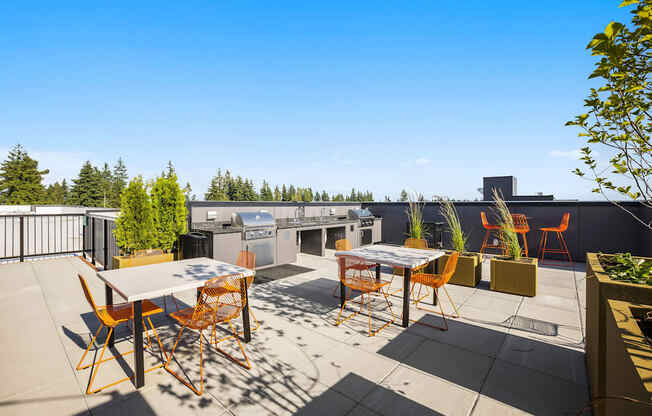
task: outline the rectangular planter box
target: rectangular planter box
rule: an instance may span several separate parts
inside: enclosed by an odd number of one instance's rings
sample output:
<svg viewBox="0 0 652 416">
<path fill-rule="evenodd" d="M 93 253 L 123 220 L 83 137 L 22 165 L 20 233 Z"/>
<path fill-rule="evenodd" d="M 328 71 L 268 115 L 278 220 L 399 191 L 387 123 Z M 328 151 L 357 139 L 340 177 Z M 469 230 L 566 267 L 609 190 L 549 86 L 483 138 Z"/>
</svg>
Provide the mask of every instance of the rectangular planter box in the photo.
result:
<svg viewBox="0 0 652 416">
<path fill-rule="evenodd" d="M 161 254 L 150 255 L 134 256 L 113 256 L 113 269 L 133 267 L 166 262 L 170 262 L 174 260 L 174 253 L 165 253 Z"/>
<path fill-rule="evenodd" d="M 648 286 L 611 280 L 600 264 L 597 253 L 587 253 L 586 290 L 586 358 L 592 397 L 604 396 L 606 392 L 606 369 L 607 363 L 606 340 L 606 325 L 608 314 L 608 300 L 619 300 L 633 303 L 652 304 L 652 287 Z"/>
<path fill-rule="evenodd" d="M 536 258 L 522 258 L 518 261 L 511 260 L 499 257 L 491 258 L 490 269 L 491 273 L 490 275 L 491 281 L 490 286 L 491 290 L 507 293 L 531 297 L 536 296 L 537 280 L 537 266 L 538 262 Z"/>
<path fill-rule="evenodd" d="M 606 351 L 608 358 L 608 364 L 606 368 L 606 395 L 618 397 L 626 396 L 652 405 L 652 346 L 646 342 L 643 334 L 635 319 L 645 315 L 647 311 L 652 311 L 652 305 L 636 304 L 624 301 L 609 300 L 604 302 L 607 310 L 606 335 Z M 630 416 L 643 415 L 651 415 L 652 407 L 620 400 L 606 400 L 594 407 L 594 415 L 626 415 Z"/>
<path fill-rule="evenodd" d="M 471 287 L 476 287 L 480 281 L 482 276 L 482 253 L 464 253 L 467 255 L 461 255 L 458 257 L 458 261 L 455 272 L 449 281 L 449 283 Z M 442 273 L 447 261 L 450 256 L 447 254 L 438 259 L 437 273 Z"/>
</svg>

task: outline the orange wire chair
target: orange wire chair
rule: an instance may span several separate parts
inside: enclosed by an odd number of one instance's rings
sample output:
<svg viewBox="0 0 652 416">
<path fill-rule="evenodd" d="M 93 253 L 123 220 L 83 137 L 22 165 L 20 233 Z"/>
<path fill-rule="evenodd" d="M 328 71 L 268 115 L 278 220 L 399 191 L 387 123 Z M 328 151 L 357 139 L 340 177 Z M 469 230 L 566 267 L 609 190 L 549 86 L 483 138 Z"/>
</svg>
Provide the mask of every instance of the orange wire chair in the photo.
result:
<svg viewBox="0 0 652 416">
<path fill-rule="evenodd" d="M 235 328 L 231 321 L 239 316 L 246 302 L 246 296 L 243 292 L 241 281 L 244 277 L 239 274 L 214 278 L 206 282 L 201 291 L 197 304 L 194 308 L 187 308 L 171 313 L 170 316 L 182 326 L 165 364 L 165 369 L 173 375 L 197 395 L 202 395 L 204 386 L 203 365 L 203 331 L 213 325 L 213 334 L 211 338 L 215 338 L 215 325 L 221 323 L 228 323 L 232 333 L 243 355 L 244 360 L 238 360 L 217 346 L 219 342 L 215 341 L 215 348 L 231 360 L 247 369 L 251 369 L 251 365 Z M 198 390 L 188 381 L 169 368 L 170 363 L 182 334 L 186 328 L 199 331 L 200 349 L 200 389 Z"/>
<path fill-rule="evenodd" d="M 434 289 L 435 294 L 439 299 L 438 292 L 439 287 L 443 289 L 456 314 L 448 316 L 459 319 L 459 313 L 455 304 L 452 300 L 445 286 L 455 272 L 459 256 L 459 252 L 453 252 L 448 259 L 442 273 L 440 274 L 432 274 L 420 272 L 413 275 L 411 279 L 413 283 L 421 285 L 418 294 L 411 299 L 415 302 L 415 308 L 437 313 L 441 313 L 445 327 L 441 327 L 418 321 L 412 321 L 419 324 L 443 330 L 444 331 L 448 330 L 448 325 L 446 321 L 446 315 L 443 310 L 441 299 L 439 302 L 440 312 L 425 308 L 419 308 L 419 302 L 423 300 L 426 296 L 419 298 L 421 287 L 430 287 Z"/>
<path fill-rule="evenodd" d="M 566 254 L 568 260 L 571 265 L 573 264 L 572 259 L 563 234 L 567 229 L 569 224 L 570 214 L 568 212 L 563 214 L 559 227 L 543 227 L 538 229 L 543 232 L 539 245 L 538 256 L 543 264 L 545 253 L 553 253 Z M 558 240 L 560 244 L 560 248 L 556 249 L 550 249 L 546 247 L 548 234 L 550 232 L 556 233 Z"/>
<path fill-rule="evenodd" d="M 335 325 L 337 326 L 361 312 L 364 304 L 367 303 L 367 311 L 369 322 L 369 337 L 374 336 L 383 329 L 394 322 L 396 318 L 392 310 L 387 291 L 383 290 L 383 287 L 388 286 L 390 282 L 376 279 L 369 270 L 370 263 L 358 257 L 345 255 L 339 257 L 340 265 L 340 282 L 347 288 L 361 292 L 361 299 L 359 311 L 353 312 L 347 316 L 342 318 L 342 314 L 349 299 L 345 295 L 345 300 L 338 314 Z M 392 317 L 391 321 L 387 322 L 378 329 L 374 331 L 372 328 L 372 317 L 370 307 L 370 303 L 371 293 L 380 292 L 384 297 Z M 367 298 L 365 303 L 365 294 Z"/>
<path fill-rule="evenodd" d="M 407 248 L 422 249 L 428 249 L 427 240 L 423 239 L 407 238 L 404 243 L 403 247 Z M 394 267 L 392 276 L 390 282 L 390 287 L 393 282 L 395 276 L 404 276 L 404 268 Z M 424 265 L 412 270 L 413 274 L 419 271 L 424 269 L 428 265 Z M 403 289 L 402 287 L 390 292 L 390 295 L 393 295 L 402 291 Z M 414 287 L 414 285 L 411 286 Z"/>
<path fill-rule="evenodd" d="M 86 390 L 86 394 L 92 394 L 100 391 L 106 388 L 134 378 L 134 375 L 119 380 L 93 390 L 92 386 L 95 378 L 99 370 L 99 365 L 103 363 L 134 352 L 134 349 L 107 359 L 103 359 L 104 354 L 108 343 L 114 330 L 117 325 L 133 320 L 134 315 L 132 303 L 126 303 L 103 306 L 97 306 L 83 276 L 78 274 L 79 280 L 86 298 L 100 322 L 100 326 L 86 349 L 75 369 L 80 370 L 92 367 L 90 381 Z M 151 348 L 151 341 L 149 335 L 149 331 L 145 323 L 146 318 L 157 340 L 164 357 L 167 358 L 166 350 L 163 347 L 157 332 L 151 320 L 151 315 L 164 312 L 160 307 L 148 300 L 144 300 L 142 304 L 143 326 L 146 330 L 147 344 L 146 348 Z M 90 349 L 95 343 L 96 338 L 104 327 L 108 328 L 106 339 L 99 356 L 99 360 L 90 364 L 82 365 L 85 358 Z M 152 371 L 163 366 L 162 363 L 144 371 L 147 372 Z M 94 266 L 84 259 L 81 259 L 96 270 Z"/>
<path fill-rule="evenodd" d="M 349 240 L 345 238 L 346 239 L 340 239 L 335 242 L 335 247 L 336 251 L 348 251 L 352 250 L 352 246 Z M 375 268 L 375 264 L 368 263 L 363 266 L 359 265 L 353 267 L 363 267 L 363 269 L 370 270 Z M 339 282 L 334 288 L 333 293 L 332 292 L 333 297 L 340 297 L 337 293 L 340 286 Z"/>
<path fill-rule="evenodd" d="M 527 221 L 527 217 L 523 214 L 511 214 L 514 225 L 514 231 L 517 235 L 521 235 L 523 240 L 523 248 L 522 250 L 527 258 L 529 254 L 527 242 L 527 233 L 531 230 Z"/>
<path fill-rule="evenodd" d="M 501 226 L 489 224 L 485 211 L 481 211 L 480 216 L 481 214 L 482 227 L 486 230 L 480 252 L 484 253 L 486 249 L 491 248 L 500 250 L 502 254 L 505 254 L 505 247 L 503 243 L 503 239 L 501 233 Z M 489 240 L 492 234 L 497 234 L 499 238 L 498 239 L 499 244 L 489 244 Z"/>
</svg>

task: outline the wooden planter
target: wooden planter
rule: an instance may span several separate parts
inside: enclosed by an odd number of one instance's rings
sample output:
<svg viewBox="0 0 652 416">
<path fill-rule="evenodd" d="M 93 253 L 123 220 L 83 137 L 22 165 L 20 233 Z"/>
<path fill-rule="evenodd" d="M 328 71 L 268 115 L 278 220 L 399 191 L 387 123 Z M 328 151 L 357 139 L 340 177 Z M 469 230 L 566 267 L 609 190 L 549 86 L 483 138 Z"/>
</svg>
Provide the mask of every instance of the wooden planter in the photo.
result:
<svg viewBox="0 0 652 416">
<path fill-rule="evenodd" d="M 474 287 L 480 282 L 482 275 L 482 253 L 463 253 L 465 254 L 458 257 L 458 261 L 455 272 L 449 281 L 452 284 Z M 442 273 L 447 261 L 450 256 L 447 254 L 438 259 L 438 263 L 437 273 Z"/>
<path fill-rule="evenodd" d="M 536 296 L 537 278 L 537 266 L 538 262 L 536 258 L 522 258 L 517 261 L 502 257 L 496 257 L 491 259 L 490 268 L 490 275 L 491 281 L 490 286 L 490 290 L 531 297 Z"/>
<path fill-rule="evenodd" d="M 119 256 L 113 256 L 113 269 L 133 267 L 160 263 L 174 261 L 174 253 L 161 253 L 160 250 L 156 250 L 154 254 L 148 254 L 144 253 L 141 255 Z"/>
<path fill-rule="evenodd" d="M 606 300 L 605 305 L 607 312 L 605 344 L 608 360 L 608 364 L 605 369 L 606 380 L 605 387 L 607 396 L 623 397 L 624 396 L 652 404 L 652 346 L 645 341 L 645 337 L 635 319 L 645 315 L 647 311 L 652 311 L 652 305 L 634 304 L 626 301 Z M 621 400 L 606 400 L 594 407 L 594 415 L 650 415 L 651 406 L 631 403 Z"/>
<path fill-rule="evenodd" d="M 650 286 L 611 280 L 600 264 L 597 253 L 587 253 L 586 290 L 586 358 L 592 397 L 605 396 L 607 389 L 606 366 L 607 368 L 606 325 L 608 314 L 608 300 L 616 300 L 644 304 L 652 304 L 652 287 Z"/>
</svg>

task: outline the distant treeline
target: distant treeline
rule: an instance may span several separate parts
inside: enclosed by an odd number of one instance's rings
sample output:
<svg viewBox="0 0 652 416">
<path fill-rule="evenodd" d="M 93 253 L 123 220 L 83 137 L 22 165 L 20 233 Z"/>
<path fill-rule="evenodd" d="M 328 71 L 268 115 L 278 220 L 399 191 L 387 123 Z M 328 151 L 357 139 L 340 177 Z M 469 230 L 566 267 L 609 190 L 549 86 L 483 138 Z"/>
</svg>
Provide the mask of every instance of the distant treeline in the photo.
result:
<svg viewBox="0 0 652 416">
<path fill-rule="evenodd" d="M 233 176 L 228 169 L 223 173 L 219 168 L 217 175 L 213 177 L 204 198 L 207 200 L 222 201 L 301 201 L 305 202 L 322 201 L 373 201 L 373 193 L 369 191 L 362 192 L 353 188 L 350 194 L 346 195 L 339 193 L 330 195 L 325 191 L 320 192 L 309 187 L 300 187 L 292 185 L 276 185 L 273 190 L 267 181 L 264 180 L 259 192 L 256 191 L 252 180 L 238 176 Z"/>
</svg>

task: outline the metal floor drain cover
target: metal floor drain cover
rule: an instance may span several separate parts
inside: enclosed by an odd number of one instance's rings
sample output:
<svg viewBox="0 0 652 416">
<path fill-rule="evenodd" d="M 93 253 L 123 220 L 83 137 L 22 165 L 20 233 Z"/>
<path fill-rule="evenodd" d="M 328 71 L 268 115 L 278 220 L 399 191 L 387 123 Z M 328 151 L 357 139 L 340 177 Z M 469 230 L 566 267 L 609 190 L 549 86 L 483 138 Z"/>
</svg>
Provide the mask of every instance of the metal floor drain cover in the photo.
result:
<svg viewBox="0 0 652 416">
<path fill-rule="evenodd" d="M 524 331 L 549 336 L 558 336 L 558 325 L 553 323 L 520 316 L 512 316 L 506 320 L 503 324 L 507 326 Z"/>
</svg>

